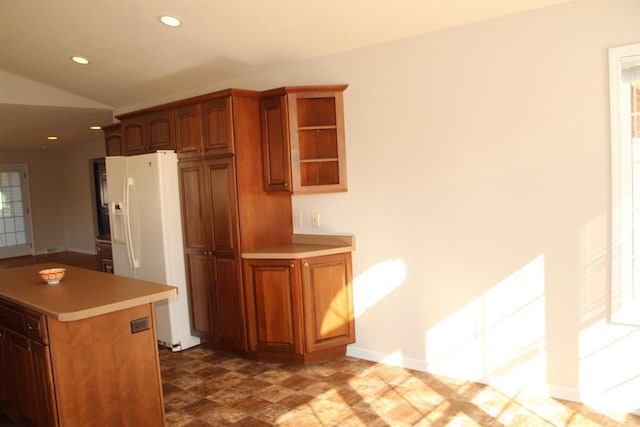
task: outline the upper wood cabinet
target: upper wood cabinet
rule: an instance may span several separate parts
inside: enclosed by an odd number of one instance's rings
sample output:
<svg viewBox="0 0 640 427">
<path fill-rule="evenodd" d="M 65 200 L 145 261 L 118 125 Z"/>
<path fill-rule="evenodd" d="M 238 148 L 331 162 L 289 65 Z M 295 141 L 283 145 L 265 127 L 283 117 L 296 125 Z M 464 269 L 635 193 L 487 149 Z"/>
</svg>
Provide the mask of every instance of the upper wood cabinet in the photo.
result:
<svg viewBox="0 0 640 427">
<path fill-rule="evenodd" d="M 315 193 L 347 191 L 345 134 L 343 108 L 343 95 L 346 85 L 331 86 L 287 87 L 263 92 L 260 105 L 263 155 L 265 189 L 269 191 L 290 191 L 294 193 Z"/>
<path fill-rule="evenodd" d="M 194 158 L 207 156 L 233 154 L 235 150 L 233 128 L 233 98 L 230 94 L 179 107 L 174 110 L 176 132 L 177 152 L 180 159 Z"/>
<path fill-rule="evenodd" d="M 201 110 L 201 102 L 180 107 L 175 109 L 174 114 L 176 137 L 176 151 L 180 159 L 201 157 L 203 153 Z"/>
<path fill-rule="evenodd" d="M 120 123 L 116 123 L 102 127 L 104 134 L 105 138 L 106 154 L 108 156 L 118 156 L 122 155 L 121 138 Z"/>
<path fill-rule="evenodd" d="M 202 103 L 203 148 L 205 155 L 224 154 L 235 153 L 232 120 L 232 96 L 225 96 L 225 97 L 213 99 Z"/>
<path fill-rule="evenodd" d="M 132 116 L 122 116 L 121 125 L 121 133 L 123 152 L 124 155 L 132 155 L 158 151 L 159 150 L 176 150 L 174 131 L 173 110 L 161 110 Z"/>
</svg>

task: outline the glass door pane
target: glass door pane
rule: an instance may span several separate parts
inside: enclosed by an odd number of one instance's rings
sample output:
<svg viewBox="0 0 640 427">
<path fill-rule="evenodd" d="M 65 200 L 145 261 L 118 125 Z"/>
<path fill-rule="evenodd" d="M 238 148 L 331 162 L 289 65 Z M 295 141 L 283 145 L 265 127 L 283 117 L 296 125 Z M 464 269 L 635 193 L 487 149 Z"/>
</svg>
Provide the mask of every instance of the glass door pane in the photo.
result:
<svg viewBox="0 0 640 427">
<path fill-rule="evenodd" d="M 30 226 L 29 209 L 27 186 L 26 165 L 0 165 L 0 258 L 6 258 L 32 254 L 32 242 Z"/>
</svg>

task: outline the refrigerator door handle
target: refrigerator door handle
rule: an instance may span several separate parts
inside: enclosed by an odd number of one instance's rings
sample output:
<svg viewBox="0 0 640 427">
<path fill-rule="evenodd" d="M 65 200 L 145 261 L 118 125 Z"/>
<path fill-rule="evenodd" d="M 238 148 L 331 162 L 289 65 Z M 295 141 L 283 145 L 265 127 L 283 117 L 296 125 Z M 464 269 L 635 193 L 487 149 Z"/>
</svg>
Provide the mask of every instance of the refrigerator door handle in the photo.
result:
<svg viewBox="0 0 640 427">
<path fill-rule="evenodd" d="M 125 177 L 124 180 L 123 190 L 125 202 L 124 229 L 125 227 L 125 245 L 130 267 L 136 270 L 140 265 L 139 261 L 135 257 L 131 227 L 132 218 L 131 215 L 131 189 L 134 185 L 134 179 L 131 177 Z"/>
</svg>

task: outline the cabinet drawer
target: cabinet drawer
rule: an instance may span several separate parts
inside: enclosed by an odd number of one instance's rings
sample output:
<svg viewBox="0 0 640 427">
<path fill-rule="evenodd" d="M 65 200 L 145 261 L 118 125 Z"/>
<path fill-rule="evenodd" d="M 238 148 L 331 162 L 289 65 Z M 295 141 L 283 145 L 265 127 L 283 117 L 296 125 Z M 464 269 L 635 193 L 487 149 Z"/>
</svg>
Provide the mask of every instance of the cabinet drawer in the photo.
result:
<svg viewBox="0 0 640 427">
<path fill-rule="evenodd" d="M 109 259 L 109 260 L 113 259 L 112 252 L 112 247 L 110 243 L 99 243 L 98 246 L 99 254 L 102 259 Z"/>
<path fill-rule="evenodd" d="M 25 334 L 25 326 L 24 315 L 22 311 L 16 308 L 14 308 L 3 303 L 0 303 L 0 324 L 9 328 L 19 333 Z"/>
<path fill-rule="evenodd" d="M 43 344 L 48 344 L 48 339 L 46 323 L 46 317 L 39 313 L 28 311 L 25 314 L 26 333 L 28 337 L 39 342 Z"/>
</svg>

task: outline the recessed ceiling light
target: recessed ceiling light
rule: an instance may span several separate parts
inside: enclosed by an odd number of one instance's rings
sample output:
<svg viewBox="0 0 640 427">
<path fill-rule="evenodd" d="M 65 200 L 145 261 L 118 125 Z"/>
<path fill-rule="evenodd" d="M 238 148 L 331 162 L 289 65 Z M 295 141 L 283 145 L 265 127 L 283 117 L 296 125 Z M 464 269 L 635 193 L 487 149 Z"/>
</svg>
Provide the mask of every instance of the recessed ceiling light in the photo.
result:
<svg viewBox="0 0 640 427">
<path fill-rule="evenodd" d="M 47 139 L 50 140 L 56 140 L 59 138 L 56 136 L 48 136 Z"/>
<path fill-rule="evenodd" d="M 174 27 L 178 27 L 182 25 L 182 21 L 178 18 L 173 16 L 168 15 L 164 15 L 159 17 L 160 21 L 164 24 L 168 26 Z"/>
<path fill-rule="evenodd" d="M 93 130 L 100 130 L 102 129 L 101 126 L 90 126 L 90 129 Z"/>
<path fill-rule="evenodd" d="M 77 63 L 82 65 L 86 65 L 89 64 L 89 60 L 83 57 L 77 56 L 73 56 L 72 55 L 71 60 Z"/>
</svg>

